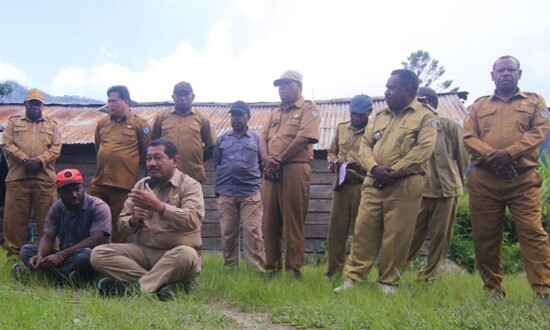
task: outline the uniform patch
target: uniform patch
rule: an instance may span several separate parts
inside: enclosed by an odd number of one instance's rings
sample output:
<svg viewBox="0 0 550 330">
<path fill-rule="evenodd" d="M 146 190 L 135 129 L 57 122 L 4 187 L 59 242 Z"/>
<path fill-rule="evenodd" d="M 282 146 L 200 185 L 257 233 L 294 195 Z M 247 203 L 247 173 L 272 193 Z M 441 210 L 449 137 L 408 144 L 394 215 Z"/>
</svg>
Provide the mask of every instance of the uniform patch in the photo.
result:
<svg viewBox="0 0 550 330">
<path fill-rule="evenodd" d="M 439 124 L 437 120 L 433 120 L 431 124 L 432 127 L 436 129 L 438 128 Z"/>
<path fill-rule="evenodd" d="M 546 110 L 542 110 L 540 111 L 541 117 L 546 118 L 548 118 L 548 112 Z"/>
<path fill-rule="evenodd" d="M 143 133 L 145 134 L 149 134 L 150 132 L 151 131 L 149 126 L 146 126 L 142 128 Z"/>
<path fill-rule="evenodd" d="M 127 128 L 130 129 L 133 127 L 130 125 L 128 125 Z"/>
<path fill-rule="evenodd" d="M 56 126 L 55 133 L 58 135 L 62 134 L 61 133 L 60 129 L 57 127 Z"/>
<path fill-rule="evenodd" d="M 380 140 L 382 135 L 381 134 L 380 132 L 376 132 L 374 135 L 375 140 Z"/>
<path fill-rule="evenodd" d="M 318 115 L 318 111 L 314 110 L 312 110 L 311 113 L 312 116 L 315 117 Z"/>
</svg>

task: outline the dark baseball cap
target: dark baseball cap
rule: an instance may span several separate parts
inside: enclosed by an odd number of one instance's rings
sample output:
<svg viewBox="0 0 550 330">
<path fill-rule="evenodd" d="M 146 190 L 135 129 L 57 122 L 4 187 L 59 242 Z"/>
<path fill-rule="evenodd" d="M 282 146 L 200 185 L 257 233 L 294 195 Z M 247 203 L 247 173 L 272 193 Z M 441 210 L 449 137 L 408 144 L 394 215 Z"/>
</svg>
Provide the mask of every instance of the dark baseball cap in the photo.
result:
<svg viewBox="0 0 550 330">
<path fill-rule="evenodd" d="M 363 114 L 367 113 L 371 111 L 373 107 L 373 100 L 368 95 L 360 94 L 361 95 L 357 95 L 351 100 L 350 105 L 349 111 L 352 113 L 356 113 Z"/>
<path fill-rule="evenodd" d="M 250 109 L 248 105 L 245 102 L 241 101 L 235 101 L 237 102 L 233 103 L 229 111 L 230 113 L 235 112 L 239 112 L 243 113 L 250 114 Z"/>
</svg>

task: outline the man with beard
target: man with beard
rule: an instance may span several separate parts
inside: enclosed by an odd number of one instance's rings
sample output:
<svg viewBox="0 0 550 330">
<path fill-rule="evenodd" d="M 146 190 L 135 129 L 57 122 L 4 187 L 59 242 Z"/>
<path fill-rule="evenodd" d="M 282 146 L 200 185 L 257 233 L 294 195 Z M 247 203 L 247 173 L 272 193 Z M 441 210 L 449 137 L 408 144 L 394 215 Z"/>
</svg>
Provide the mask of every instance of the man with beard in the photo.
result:
<svg viewBox="0 0 550 330">
<path fill-rule="evenodd" d="M 98 288 L 101 295 L 108 296 L 125 294 L 129 286 L 138 287 L 142 293 L 155 293 L 160 300 L 167 300 L 173 297 L 176 284 L 181 282 L 188 293 L 190 283 L 199 273 L 201 269 L 200 249 L 202 244 L 201 235 L 201 226 L 204 215 L 204 203 L 201 184 L 177 169 L 177 148 L 171 141 L 164 139 L 154 139 L 147 148 L 146 167 L 150 176 L 137 182 L 126 201 L 118 223 L 121 232 L 128 234 L 136 233 L 137 239 L 135 243 L 111 244 L 100 246 L 93 250 L 91 258 L 92 267 L 107 276 L 98 282 Z"/>
<path fill-rule="evenodd" d="M 24 99 L 25 114 L 11 117 L 4 131 L 1 145 L 7 160 L 9 170 L 6 179 L 6 196 L 3 227 L 4 243 L 8 259 L 18 259 L 21 247 L 27 242 L 27 234 L 29 219 L 32 211 L 35 217 L 38 234 L 41 238 L 44 231 L 44 222 L 50 208 L 56 199 L 55 184 L 56 175 L 55 168 L 55 161 L 59 157 L 61 149 L 61 133 L 57 123 L 49 117 L 43 117 L 42 113 L 44 102 L 44 95 L 37 89 L 31 89 Z"/>
<path fill-rule="evenodd" d="M 349 233 L 353 230 L 360 202 L 362 185 L 367 171 L 361 166 L 359 158 L 359 150 L 363 134 L 373 107 L 373 100 L 368 95 L 357 95 L 350 101 L 350 120 L 339 124 L 336 133 L 329 149 L 327 157 L 330 171 L 340 171 L 342 165 L 346 167 L 345 172 L 338 175 L 334 184 L 334 191 L 329 225 L 328 242 L 328 254 L 325 272 L 326 280 L 330 280 L 335 275 L 341 272 L 345 261 L 346 253 L 346 247 Z"/>
<path fill-rule="evenodd" d="M 264 248 L 261 230 L 262 212 L 262 204 L 260 194 L 261 174 L 258 144 L 259 140 L 258 134 L 248 128 L 247 124 L 250 117 L 250 108 L 244 101 L 237 101 L 230 108 L 232 130 L 221 136 L 216 143 L 214 150 L 214 165 L 216 169 L 216 180 L 215 191 L 218 196 L 217 200 L 225 269 L 230 269 L 238 266 L 240 253 L 239 240 L 239 224 L 242 223 L 243 233 L 244 256 L 248 267 L 264 272 L 265 262 Z"/>
<path fill-rule="evenodd" d="M 112 86 L 107 92 L 110 115 L 100 120 L 96 128 L 95 139 L 95 146 L 97 154 L 96 172 L 89 189 L 89 194 L 100 198 L 110 206 L 113 224 L 112 239 L 114 243 L 124 242 L 126 236 L 121 234 L 117 227 L 117 221 L 128 194 L 138 179 L 140 167 L 145 164 L 145 150 L 151 139 L 151 129 L 147 121 L 131 112 L 130 107 L 130 95 L 126 86 Z"/>
<path fill-rule="evenodd" d="M 484 288 L 489 297 L 502 299 L 506 296 L 501 284 L 503 279 L 502 252 L 503 227 L 505 222 L 505 208 L 508 207 L 513 219 L 522 254 L 527 277 L 532 289 L 550 305 L 550 247 L 548 235 L 543 228 L 541 220 L 541 179 L 536 170 L 538 164 L 539 146 L 544 140 L 550 126 L 548 110 L 543 97 L 538 94 L 519 90 L 518 83 L 522 73 L 519 61 L 511 56 L 501 56 L 493 65 L 491 76 L 495 86 L 494 95 L 482 97 L 474 102 L 464 125 L 464 140 L 466 147 L 472 156 L 472 162 L 475 166 L 469 181 L 471 218 L 477 267 L 484 283 Z"/>
<path fill-rule="evenodd" d="M 361 146 L 359 154 L 362 167 L 369 171 L 369 176 L 365 179 L 351 247 L 351 253 L 345 265 L 345 283 L 333 291 L 337 293 L 353 288 L 354 283 L 362 280 L 368 275 L 378 256 L 379 260 L 379 275 L 377 281 L 378 285 L 384 294 L 393 294 L 397 292 L 396 286 L 407 265 L 407 259 L 422 195 L 422 177 L 425 172 L 425 163 L 433 152 L 438 124 L 433 109 L 418 102 L 416 98 L 419 82 L 417 75 L 409 70 L 402 69 L 393 71 L 386 85 L 385 99 L 388 107 L 377 113 L 373 122 L 368 124 Z"/>
<path fill-rule="evenodd" d="M 42 271 L 59 281 L 67 281 L 72 285 L 78 284 L 83 280 L 90 280 L 93 276 L 93 270 L 90 264 L 90 257 L 92 249 L 100 244 L 109 243 L 112 228 L 110 210 L 106 203 L 100 199 L 89 195 L 84 192 L 84 183 L 81 173 L 75 169 L 67 169 L 58 173 L 55 184 L 60 198 L 50 209 L 45 225 L 44 234 L 38 246 L 29 244 L 23 246 L 20 255 L 25 265 L 33 271 Z M 14 264 L 12 271 L 14 277 L 19 278 L 25 270 L 21 264 Z M 59 238 L 59 250 L 54 249 L 56 238 Z"/>
<path fill-rule="evenodd" d="M 438 117 L 439 124 L 437 130 L 436 144 L 433 153 L 427 163 L 423 187 L 422 202 L 417 219 L 413 241 L 409 252 L 408 263 L 412 261 L 428 236 L 429 240 L 428 256 L 426 263 L 420 270 L 417 277 L 419 281 L 433 282 L 439 266 L 445 261 L 451 242 L 459 198 L 463 192 L 463 182 L 469 162 L 468 155 L 462 140 L 462 127 L 455 121 L 446 117 Z M 419 101 L 429 104 L 435 111 L 438 106 L 438 94 L 429 87 L 420 87 L 417 96 Z"/>
<path fill-rule="evenodd" d="M 201 183 L 205 183 L 206 177 L 203 163 L 211 157 L 216 138 L 215 130 L 211 129 L 209 120 L 195 109 L 193 109 L 192 105 L 195 95 L 190 84 L 186 82 L 179 82 L 174 86 L 172 98 L 174 102 L 175 108 L 166 110 L 156 115 L 154 120 L 153 129 L 153 139 L 165 138 L 175 143 L 179 152 L 178 164 L 178 169 Z"/>
<path fill-rule="evenodd" d="M 285 259 L 285 269 L 292 272 L 295 278 L 300 278 L 301 274 L 300 270 L 303 264 L 305 239 L 304 232 L 305 220 L 308 208 L 311 171 L 311 163 L 313 144 L 318 142 L 319 136 L 320 116 L 318 108 L 314 102 L 304 100 L 302 93 L 302 75 L 295 71 L 285 71 L 280 78 L 274 81 L 274 86 L 278 87 L 281 104 L 270 112 L 263 124 L 260 142 L 260 152 L 264 167 L 264 178 L 261 190 L 264 209 L 263 224 L 263 230 L 266 255 L 266 270 L 272 275 L 282 270 L 282 242 L 284 237 L 286 254 Z"/>
</svg>

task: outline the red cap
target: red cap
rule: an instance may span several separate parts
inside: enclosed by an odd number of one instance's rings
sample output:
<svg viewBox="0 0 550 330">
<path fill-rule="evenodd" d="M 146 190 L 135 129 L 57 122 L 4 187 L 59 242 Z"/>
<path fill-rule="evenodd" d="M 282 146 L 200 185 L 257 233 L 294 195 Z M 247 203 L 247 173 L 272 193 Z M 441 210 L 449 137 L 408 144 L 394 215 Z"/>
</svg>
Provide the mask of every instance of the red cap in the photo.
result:
<svg viewBox="0 0 550 330">
<path fill-rule="evenodd" d="M 56 184 L 56 188 L 60 188 L 66 185 L 76 183 L 84 183 L 83 178 L 79 170 L 73 169 L 66 169 L 62 171 L 61 171 L 57 174 L 56 181 L 55 186 Z"/>
</svg>

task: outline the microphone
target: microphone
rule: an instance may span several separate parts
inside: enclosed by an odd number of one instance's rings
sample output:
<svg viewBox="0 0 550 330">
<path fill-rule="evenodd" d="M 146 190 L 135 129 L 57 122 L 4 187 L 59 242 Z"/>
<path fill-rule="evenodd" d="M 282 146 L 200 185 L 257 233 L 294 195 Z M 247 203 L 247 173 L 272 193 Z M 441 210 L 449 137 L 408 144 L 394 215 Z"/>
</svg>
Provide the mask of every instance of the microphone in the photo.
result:
<svg viewBox="0 0 550 330">
<path fill-rule="evenodd" d="M 147 178 L 144 183 L 144 185 L 150 185 L 148 186 L 152 189 L 156 186 L 156 182 L 151 178 Z"/>
</svg>

